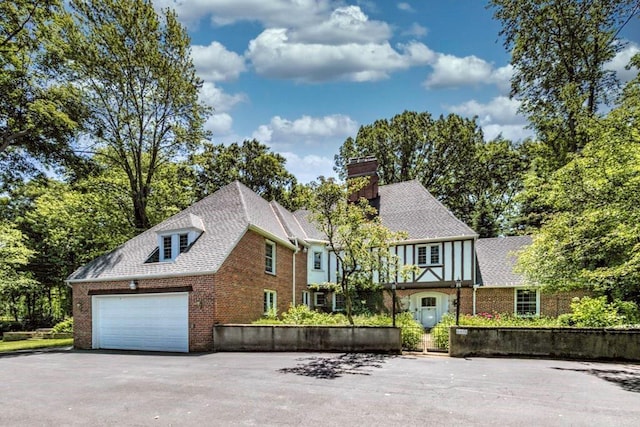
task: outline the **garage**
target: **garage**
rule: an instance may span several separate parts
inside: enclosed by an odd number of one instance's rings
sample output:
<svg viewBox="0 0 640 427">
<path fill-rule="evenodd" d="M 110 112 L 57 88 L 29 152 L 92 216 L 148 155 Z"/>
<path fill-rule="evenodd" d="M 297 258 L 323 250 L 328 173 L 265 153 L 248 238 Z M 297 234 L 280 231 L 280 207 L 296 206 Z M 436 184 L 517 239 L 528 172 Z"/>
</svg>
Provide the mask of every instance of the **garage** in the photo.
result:
<svg viewBox="0 0 640 427">
<path fill-rule="evenodd" d="M 122 295 L 92 295 L 92 348 L 97 349 L 112 349 L 179 352 L 189 352 L 188 333 L 188 292 L 174 293 Z"/>
</svg>

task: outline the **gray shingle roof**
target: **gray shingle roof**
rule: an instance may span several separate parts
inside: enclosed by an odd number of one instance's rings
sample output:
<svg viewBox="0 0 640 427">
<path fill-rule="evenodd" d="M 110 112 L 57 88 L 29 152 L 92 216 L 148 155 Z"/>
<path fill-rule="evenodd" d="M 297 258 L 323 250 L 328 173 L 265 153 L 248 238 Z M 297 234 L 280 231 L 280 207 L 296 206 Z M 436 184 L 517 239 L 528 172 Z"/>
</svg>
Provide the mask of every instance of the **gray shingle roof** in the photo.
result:
<svg viewBox="0 0 640 427">
<path fill-rule="evenodd" d="M 521 250 L 532 243 L 531 236 L 508 236 L 510 237 L 487 238 L 478 239 L 476 243 L 476 253 L 479 270 L 478 271 L 480 283 L 485 286 L 516 286 L 524 284 L 524 279 L 522 275 L 515 272 L 514 267 L 517 260 L 517 252 Z"/>
<path fill-rule="evenodd" d="M 271 237 L 283 242 L 289 242 L 289 237 L 283 225 L 269 203 L 244 185 L 236 181 L 224 187 L 163 222 L 133 238 L 111 252 L 96 259 L 72 273 L 67 280 L 71 282 L 79 280 L 104 280 L 142 276 L 167 276 L 189 274 L 199 274 L 217 271 L 233 248 L 249 227 L 260 229 Z M 205 230 L 188 251 L 181 254 L 172 262 L 144 263 L 158 246 L 157 233 L 189 227 L 198 227 Z"/>
<path fill-rule="evenodd" d="M 477 235 L 471 228 L 457 218 L 444 206 L 417 180 L 379 186 L 380 204 L 379 212 L 381 223 L 393 231 L 407 231 L 410 240 L 421 240 L 460 237 L 467 237 L 472 238 Z"/>
</svg>

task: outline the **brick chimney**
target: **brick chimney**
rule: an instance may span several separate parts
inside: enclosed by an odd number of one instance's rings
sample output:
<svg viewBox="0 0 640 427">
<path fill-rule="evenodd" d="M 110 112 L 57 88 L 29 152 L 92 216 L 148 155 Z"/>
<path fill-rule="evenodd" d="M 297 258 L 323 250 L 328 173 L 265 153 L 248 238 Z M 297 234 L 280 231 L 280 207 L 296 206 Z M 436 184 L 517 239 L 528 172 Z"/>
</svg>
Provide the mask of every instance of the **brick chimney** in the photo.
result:
<svg viewBox="0 0 640 427">
<path fill-rule="evenodd" d="M 363 197 L 369 200 L 370 204 L 377 208 L 378 206 L 378 184 L 379 178 L 377 172 L 378 163 L 376 158 L 372 156 L 367 156 L 365 157 L 353 158 L 349 159 L 349 163 L 347 165 L 347 179 L 359 177 L 369 177 L 369 183 L 358 192 L 354 193 L 349 196 L 349 201 L 354 202 Z"/>
</svg>

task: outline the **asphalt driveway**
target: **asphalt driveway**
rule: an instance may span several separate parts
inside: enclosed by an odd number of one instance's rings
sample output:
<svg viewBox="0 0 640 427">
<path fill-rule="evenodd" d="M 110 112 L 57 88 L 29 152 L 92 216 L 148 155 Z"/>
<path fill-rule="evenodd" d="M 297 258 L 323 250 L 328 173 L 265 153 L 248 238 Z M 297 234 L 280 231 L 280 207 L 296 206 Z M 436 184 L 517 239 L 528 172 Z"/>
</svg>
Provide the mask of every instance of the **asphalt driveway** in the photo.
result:
<svg viewBox="0 0 640 427">
<path fill-rule="evenodd" d="M 580 425 L 637 426 L 640 419 L 640 365 L 517 359 L 456 359 L 440 356 L 406 356 L 276 353 L 225 353 L 190 355 L 65 351 L 0 355 L 0 425 L 22 426 L 43 425 L 138 425 L 142 426 L 221 425 L 320 425 L 324 426 L 427 425 Z"/>
</svg>

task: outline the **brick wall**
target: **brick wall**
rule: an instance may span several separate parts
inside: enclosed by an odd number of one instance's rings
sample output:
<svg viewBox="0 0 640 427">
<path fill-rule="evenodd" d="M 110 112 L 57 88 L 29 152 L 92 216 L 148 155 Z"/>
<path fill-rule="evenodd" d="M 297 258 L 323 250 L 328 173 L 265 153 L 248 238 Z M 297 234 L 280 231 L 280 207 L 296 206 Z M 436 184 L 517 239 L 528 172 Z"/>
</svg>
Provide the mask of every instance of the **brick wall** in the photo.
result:
<svg viewBox="0 0 640 427">
<path fill-rule="evenodd" d="M 157 279 L 138 279 L 138 293 L 144 292 L 144 288 L 158 288 L 191 286 L 193 291 L 189 293 L 189 351 L 204 351 L 212 349 L 212 328 L 214 323 L 213 298 L 214 275 L 204 275 L 202 276 L 191 276 Z M 78 283 L 73 285 L 74 347 L 81 349 L 90 349 L 92 345 L 92 323 L 91 317 L 92 309 L 92 297 L 88 294 L 89 290 L 129 290 L 129 280 L 88 283 Z"/>
<path fill-rule="evenodd" d="M 263 316 L 263 306 L 264 290 L 277 291 L 277 307 L 278 313 L 288 310 L 289 306 L 292 301 L 292 250 L 276 243 L 276 275 L 265 272 L 265 237 L 249 230 L 241 239 L 218 271 L 214 288 L 215 300 L 216 323 L 248 323 Z M 302 263 L 301 259 L 297 257 L 296 264 Z"/>
<path fill-rule="evenodd" d="M 483 312 L 514 313 L 515 309 L 515 288 L 479 288 L 477 292 L 477 307 L 476 312 Z M 584 296 L 584 292 L 565 292 L 553 294 L 540 293 L 540 315 L 551 317 L 556 317 L 561 314 L 571 312 L 570 305 L 572 298 Z"/>
<path fill-rule="evenodd" d="M 215 275 L 189 276 L 158 279 L 138 279 L 138 293 L 146 288 L 157 288 L 191 286 L 193 291 L 189 293 L 189 351 L 210 351 L 213 347 L 212 337 L 213 325 L 217 323 L 248 323 L 263 316 L 263 294 L 265 289 L 276 291 L 278 313 L 286 311 L 292 301 L 292 250 L 280 245 L 276 245 L 276 275 L 265 273 L 265 238 L 252 231 L 248 231 L 241 239 Z M 92 345 L 91 296 L 87 294 L 91 290 L 129 289 L 129 280 L 104 282 L 78 283 L 73 285 L 74 342 L 75 348 L 90 349 Z M 300 251 L 296 260 L 298 274 L 297 299 L 300 299 L 301 291 L 306 285 L 306 254 Z"/>
</svg>

